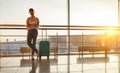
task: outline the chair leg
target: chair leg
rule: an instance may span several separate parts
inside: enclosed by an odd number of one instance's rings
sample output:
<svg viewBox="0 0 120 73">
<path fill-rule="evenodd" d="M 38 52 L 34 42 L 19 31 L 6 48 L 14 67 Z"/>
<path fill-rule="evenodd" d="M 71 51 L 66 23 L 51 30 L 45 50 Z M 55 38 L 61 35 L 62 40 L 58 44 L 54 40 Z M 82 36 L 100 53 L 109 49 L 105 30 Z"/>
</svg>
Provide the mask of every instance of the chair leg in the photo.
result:
<svg viewBox="0 0 120 73">
<path fill-rule="evenodd" d="M 48 61 L 49 60 L 49 56 L 47 56 Z"/>
<path fill-rule="evenodd" d="M 22 53 L 22 59 L 24 59 L 24 53 Z"/>
<path fill-rule="evenodd" d="M 80 57 L 80 51 L 79 53 L 79 59 Z"/>
<path fill-rule="evenodd" d="M 39 60 L 41 60 L 41 56 L 39 56 Z"/>
</svg>

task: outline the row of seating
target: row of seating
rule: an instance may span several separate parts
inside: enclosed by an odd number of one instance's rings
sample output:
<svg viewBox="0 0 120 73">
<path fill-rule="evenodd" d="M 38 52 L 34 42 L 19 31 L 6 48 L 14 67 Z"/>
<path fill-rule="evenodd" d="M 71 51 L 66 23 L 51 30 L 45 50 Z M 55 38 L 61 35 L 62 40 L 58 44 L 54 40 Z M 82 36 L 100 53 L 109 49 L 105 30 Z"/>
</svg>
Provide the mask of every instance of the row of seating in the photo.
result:
<svg viewBox="0 0 120 73">
<path fill-rule="evenodd" d="M 30 55 L 31 51 L 32 52 L 30 48 L 28 47 L 20 47 L 20 53 L 22 53 L 22 57 L 24 58 L 26 52 L 27 53 Z M 54 56 L 57 56 L 58 48 L 53 46 L 51 47 L 50 48 L 50 52 L 53 53 Z"/>
<path fill-rule="evenodd" d="M 106 46 L 100 46 L 96 45 L 98 46 L 80 46 L 78 47 L 79 57 L 80 55 L 80 54 L 87 51 L 88 52 L 92 52 L 92 56 L 94 57 L 94 52 L 96 52 L 103 51 L 105 55 L 105 57 L 107 57 L 107 53 L 110 49 Z"/>
<path fill-rule="evenodd" d="M 92 52 L 93 57 L 94 56 L 94 52 L 103 51 L 105 52 L 105 57 L 107 57 L 107 51 L 110 49 L 108 47 L 104 46 L 78 46 L 79 57 L 81 53 L 88 51 L 88 52 Z M 24 57 L 24 53 L 29 53 L 30 56 L 31 50 L 29 47 L 21 47 L 20 49 L 20 53 L 22 53 L 22 57 Z M 53 46 L 51 47 L 50 48 L 50 52 L 54 54 L 54 56 L 57 56 L 58 50 L 58 48 L 54 46 Z"/>
</svg>

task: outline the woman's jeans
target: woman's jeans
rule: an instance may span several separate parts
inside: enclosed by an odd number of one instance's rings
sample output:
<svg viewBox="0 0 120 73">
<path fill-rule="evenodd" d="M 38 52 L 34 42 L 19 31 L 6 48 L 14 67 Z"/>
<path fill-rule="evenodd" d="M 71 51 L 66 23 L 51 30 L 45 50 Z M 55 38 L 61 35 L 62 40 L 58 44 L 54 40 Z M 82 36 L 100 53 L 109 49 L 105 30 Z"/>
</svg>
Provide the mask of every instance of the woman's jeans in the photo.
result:
<svg viewBox="0 0 120 73">
<path fill-rule="evenodd" d="M 27 38 L 27 42 L 28 46 L 32 49 L 32 54 L 33 56 L 36 51 L 37 53 L 36 45 L 36 41 L 38 33 L 37 29 L 30 29 L 29 31 L 28 29 Z"/>
</svg>

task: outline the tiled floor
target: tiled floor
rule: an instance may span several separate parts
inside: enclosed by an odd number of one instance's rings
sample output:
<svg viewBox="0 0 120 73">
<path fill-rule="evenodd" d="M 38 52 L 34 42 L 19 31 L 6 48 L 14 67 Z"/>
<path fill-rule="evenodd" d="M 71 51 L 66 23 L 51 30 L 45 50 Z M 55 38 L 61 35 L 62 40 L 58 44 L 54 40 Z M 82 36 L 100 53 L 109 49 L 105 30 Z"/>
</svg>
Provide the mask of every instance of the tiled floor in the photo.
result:
<svg viewBox="0 0 120 73">
<path fill-rule="evenodd" d="M 88 55 L 83 58 L 79 58 L 79 56 L 77 55 L 72 55 L 68 56 L 58 56 L 58 58 L 54 58 L 53 56 L 50 56 L 50 58 L 48 61 L 46 57 L 42 57 L 41 61 L 37 60 L 32 61 L 32 60 L 29 59 L 29 57 L 25 57 L 23 60 L 21 57 L 2 57 L 1 59 L 0 68 L 1 66 L 0 70 L 0 73 L 120 73 L 120 64 L 119 59 L 120 61 L 120 56 L 118 55 L 109 55 L 107 59 L 103 58 L 105 57 L 103 55 L 102 57 L 98 55 L 99 56 L 95 56 L 95 58 L 92 58 L 92 57 Z"/>
</svg>

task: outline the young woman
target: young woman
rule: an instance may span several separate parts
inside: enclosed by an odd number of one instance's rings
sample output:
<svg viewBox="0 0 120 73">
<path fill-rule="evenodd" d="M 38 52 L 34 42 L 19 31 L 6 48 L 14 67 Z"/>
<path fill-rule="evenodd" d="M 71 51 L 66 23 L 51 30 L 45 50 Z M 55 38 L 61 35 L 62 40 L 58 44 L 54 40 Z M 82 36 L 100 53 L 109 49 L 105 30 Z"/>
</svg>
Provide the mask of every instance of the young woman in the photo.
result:
<svg viewBox="0 0 120 73">
<path fill-rule="evenodd" d="M 36 41 L 38 33 L 38 30 L 37 30 L 39 26 L 39 20 L 34 14 L 34 9 L 32 8 L 29 9 L 30 17 L 27 18 L 26 25 L 28 31 L 27 36 L 27 42 L 28 46 L 32 49 L 32 60 L 34 60 L 34 54 L 35 52 L 38 56 L 39 54 L 39 52 L 36 48 Z"/>
</svg>

